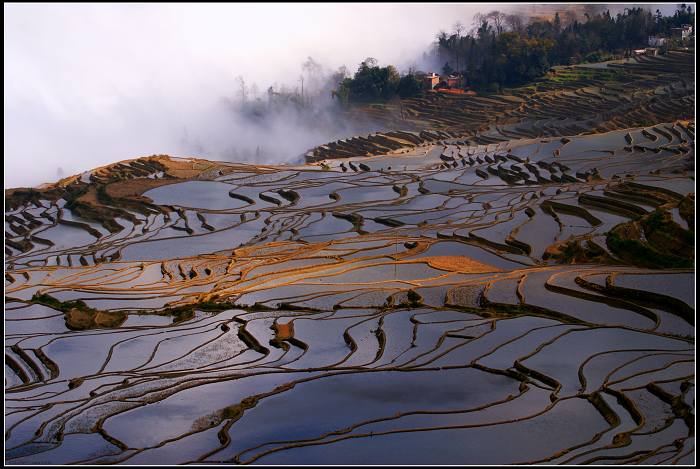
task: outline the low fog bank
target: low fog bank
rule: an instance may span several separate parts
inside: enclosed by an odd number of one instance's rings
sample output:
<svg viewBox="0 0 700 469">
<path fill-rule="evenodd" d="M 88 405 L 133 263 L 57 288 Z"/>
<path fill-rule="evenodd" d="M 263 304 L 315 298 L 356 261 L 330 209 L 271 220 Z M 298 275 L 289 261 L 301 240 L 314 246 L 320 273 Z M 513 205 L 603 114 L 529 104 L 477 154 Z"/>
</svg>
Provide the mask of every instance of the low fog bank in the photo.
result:
<svg viewBox="0 0 700 469">
<path fill-rule="evenodd" d="M 155 154 L 167 154 L 180 157 L 191 156 L 215 160 L 260 164 L 298 163 L 303 161 L 303 153 L 317 145 L 360 133 L 382 130 L 376 123 L 345 119 L 338 102 L 331 95 L 332 89 L 345 75 L 344 70 L 332 72 L 309 58 L 301 65 L 296 86 L 272 84 L 263 92 L 256 83 L 248 84 L 242 76 L 227 79 L 201 76 L 163 88 L 140 85 L 129 93 L 115 88 L 97 97 L 70 94 L 80 93 L 79 84 L 67 90 L 65 95 L 48 95 L 38 86 L 37 95 L 23 100 L 8 99 L 5 104 L 5 187 L 36 185 L 124 159 Z M 308 64 L 316 68 L 309 71 Z"/>
<path fill-rule="evenodd" d="M 393 64 L 403 73 L 410 68 L 428 70 L 437 66 L 430 53 L 437 32 L 459 22 L 471 24 L 475 15 L 493 10 L 512 11 L 513 6 L 492 4 L 437 5 L 265 4 L 32 5 L 8 4 L 4 6 L 4 151 L 5 187 L 33 186 L 127 158 L 163 154 L 265 164 L 297 162 L 303 152 L 321 143 L 380 129 L 374 122 L 346 122 L 338 112 L 330 91 L 342 76 L 352 74 L 366 57 L 375 57 L 382 65 Z"/>
<path fill-rule="evenodd" d="M 315 102 L 268 104 L 268 87 L 286 96 L 301 95 L 302 66 L 310 55 L 321 67 L 326 78 L 345 65 L 352 71 L 368 56 L 407 68 L 432 40 L 436 30 L 457 15 L 470 19 L 479 8 L 469 5 L 289 5 L 285 4 L 159 5 L 33 5 L 5 4 L 4 9 L 4 123 L 5 187 L 32 186 L 119 160 L 153 154 L 166 154 L 263 163 L 292 162 L 312 146 L 373 128 L 370 124 L 344 124 L 332 111 L 330 94 L 326 88 Z M 238 77 L 242 77 L 248 88 L 246 103 L 237 103 L 240 87 Z M 304 98 L 311 90 L 305 82 Z"/>
<path fill-rule="evenodd" d="M 220 104 L 226 109 L 227 117 L 223 119 L 226 128 L 216 137 L 212 135 L 206 142 L 186 142 L 195 145 L 194 151 L 201 155 L 211 157 L 218 156 L 230 161 L 247 162 L 258 164 L 292 163 L 303 161 L 303 153 L 317 145 L 360 133 L 383 130 L 378 123 L 366 120 L 348 119 L 343 112 L 343 107 L 334 95 L 338 83 L 351 74 L 344 65 L 333 71 L 309 57 L 301 64 L 297 81 L 294 85 L 274 83 L 263 90 L 255 83 L 248 83 L 242 75 L 234 78 L 235 92 L 221 99 Z"/>
</svg>

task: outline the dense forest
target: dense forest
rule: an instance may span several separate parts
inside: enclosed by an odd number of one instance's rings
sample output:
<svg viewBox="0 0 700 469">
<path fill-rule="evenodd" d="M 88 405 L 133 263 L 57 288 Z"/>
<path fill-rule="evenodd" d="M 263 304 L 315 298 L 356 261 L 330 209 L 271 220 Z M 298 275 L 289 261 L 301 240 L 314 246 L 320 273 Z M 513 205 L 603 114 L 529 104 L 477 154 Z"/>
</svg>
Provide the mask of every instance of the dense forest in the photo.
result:
<svg viewBox="0 0 700 469">
<path fill-rule="evenodd" d="M 440 72 L 447 74 L 456 74 L 462 77 L 464 86 L 478 90 L 497 91 L 504 87 L 520 85 L 542 76 L 554 65 L 569 65 L 584 62 L 595 62 L 615 57 L 629 56 L 633 49 L 647 46 L 649 35 L 669 36 L 672 28 L 688 24 L 694 25 L 694 11 L 683 3 L 672 16 L 663 16 L 659 10 L 654 13 L 643 8 L 628 8 L 614 16 L 608 11 L 590 14 L 586 11 L 581 19 L 573 18 L 562 21 L 558 13 L 550 20 L 533 20 L 526 24 L 520 16 L 495 11 L 475 16 L 475 28 L 471 33 L 463 34 L 466 28 L 460 23 L 455 23 L 452 34 L 442 31 L 437 35 L 436 47 L 432 53 L 436 62 L 442 64 Z M 399 96 L 405 98 L 421 93 L 421 80 L 425 73 L 412 70 L 401 77 L 394 66 L 380 67 L 375 59 L 369 58 L 362 62 L 353 77 L 344 78 L 333 93 L 342 103 L 387 100 Z"/>
</svg>

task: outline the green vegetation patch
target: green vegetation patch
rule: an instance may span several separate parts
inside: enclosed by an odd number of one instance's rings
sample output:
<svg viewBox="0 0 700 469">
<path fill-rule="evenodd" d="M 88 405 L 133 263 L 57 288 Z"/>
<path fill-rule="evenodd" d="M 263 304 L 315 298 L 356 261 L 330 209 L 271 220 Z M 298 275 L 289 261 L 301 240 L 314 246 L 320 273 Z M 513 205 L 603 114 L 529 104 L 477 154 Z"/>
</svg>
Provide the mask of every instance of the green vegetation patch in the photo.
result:
<svg viewBox="0 0 700 469">
<path fill-rule="evenodd" d="M 609 249 L 621 258 L 635 265 L 651 268 L 688 268 L 693 267 L 693 262 L 689 259 L 685 259 L 670 253 L 663 253 L 638 240 L 622 238 L 618 233 L 612 231 L 607 234 L 606 242 Z"/>
<path fill-rule="evenodd" d="M 88 307 L 82 300 L 76 300 L 63 302 L 47 294 L 41 294 L 37 293 L 31 298 L 31 303 L 36 304 L 40 304 L 64 313 L 65 324 L 68 329 L 75 330 L 85 330 L 99 328 L 113 328 L 118 327 L 126 320 L 127 316 L 126 312 L 119 311 L 115 312 L 107 311 L 103 311 Z"/>
</svg>

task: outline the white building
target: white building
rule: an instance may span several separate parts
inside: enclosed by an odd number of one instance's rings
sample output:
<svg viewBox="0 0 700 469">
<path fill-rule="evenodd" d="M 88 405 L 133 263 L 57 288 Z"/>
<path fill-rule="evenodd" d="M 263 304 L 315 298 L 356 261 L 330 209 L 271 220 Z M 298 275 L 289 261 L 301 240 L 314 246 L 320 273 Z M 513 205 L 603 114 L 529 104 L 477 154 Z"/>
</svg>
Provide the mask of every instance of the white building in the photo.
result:
<svg viewBox="0 0 700 469">
<path fill-rule="evenodd" d="M 667 43 L 667 38 L 659 36 L 649 36 L 648 39 L 648 45 L 654 47 L 658 47 L 663 46 Z"/>
<path fill-rule="evenodd" d="M 440 77 L 437 73 L 432 72 L 424 77 L 423 82 L 424 88 L 429 90 L 432 89 L 439 83 Z"/>
<path fill-rule="evenodd" d="M 693 33 L 693 29 L 692 25 L 686 24 L 679 28 L 671 28 L 672 37 L 682 39 L 686 39 L 690 37 Z"/>
</svg>

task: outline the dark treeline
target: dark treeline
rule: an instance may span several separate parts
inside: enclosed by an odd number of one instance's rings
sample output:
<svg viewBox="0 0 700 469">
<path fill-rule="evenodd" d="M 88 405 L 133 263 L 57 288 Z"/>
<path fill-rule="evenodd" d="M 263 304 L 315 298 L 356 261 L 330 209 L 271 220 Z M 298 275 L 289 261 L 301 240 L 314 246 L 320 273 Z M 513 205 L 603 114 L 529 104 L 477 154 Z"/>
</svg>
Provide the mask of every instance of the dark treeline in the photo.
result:
<svg viewBox="0 0 700 469">
<path fill-rule="evenodd" d="M 367 58 L 360 65 L 353 78 L 348 77 L 343 79 L 334 92 L 334 96 L 338 97 L 342 103 L 353 102 L 386 100 L 391 99 L 397 95 L 403 98 L 414 96 L 420 93 L 422 88 L 421 78 L 417 72 L 411 71 L 401 77 L 394 66 L 379 67 L 375 58 Z"/>
<path fill-rule="evenodd" d="M 691 6 L 682 4 L 673 15 L 664 17 L 658 10 L 654 13 L 643 8 L 628 8 L 614 16 L 608 11 L 584 13 L 582 18 L 575 17 L 562 21 L 558 13 L 550 20 L 524 21 L 522 17 L 495 11 L 474 17 L 476 26 L 472 32 L 464 34 L 465 28 L 461 23 L 456 23 L 452 34 L 440 31 L 432 57 L 441 65 L 441 73 L 460 75 L 464 87 L 495 92 L 504 87 L 524 84 L 542 76 L 554 65 L 569 65 L 584 62 L 593 62 L 631 55 L 633 49 L 647 46 L 649 36 L 670 36 L 671 29 L 687 24 L 694 25 L 694 13 Z M 425 73 L 412 71 L 401 77 L 393 66 L 379 67 L 375 59 L 366 59 L 360 65 L 353 77 L 342 79 L 334 93 L 342 103 L 385 100 L 397 97 L 409 97 L 421 93 L 421 81 Z"/>
<path fill-rule="evenodd" d="M 444 60 L 443 73 L 457 72 L 463 76 L 467 85 L 490 88 L 519 85 L 541 76 L 553 65 L 567 65 L 588 61 L 594 62 L 615 55 L 630 55 L 633 49 L 646 46 L 650 35 L 669 35 L 671 28 L 694 23 L 694 17 L 691 7 L 682 5 L 673 16 L 665 17 L 657 10 L 655 14 L 643 8 L 629 8 L 613 17 L 608 11 L 595 14 L 585 13 L 582 21 L 575 18 L 564 26 L 557 12 L 552 20 L 541 20 L 523 24 L 521 18 L 495 11 L 485 15 L 478 15 L 476 19 L 478 27 L 474 34 L 461 35 L 459 23 L 452 35 L 442 32 L 438 36 L 437 54 L 440 60 Z"/>
</svg>

